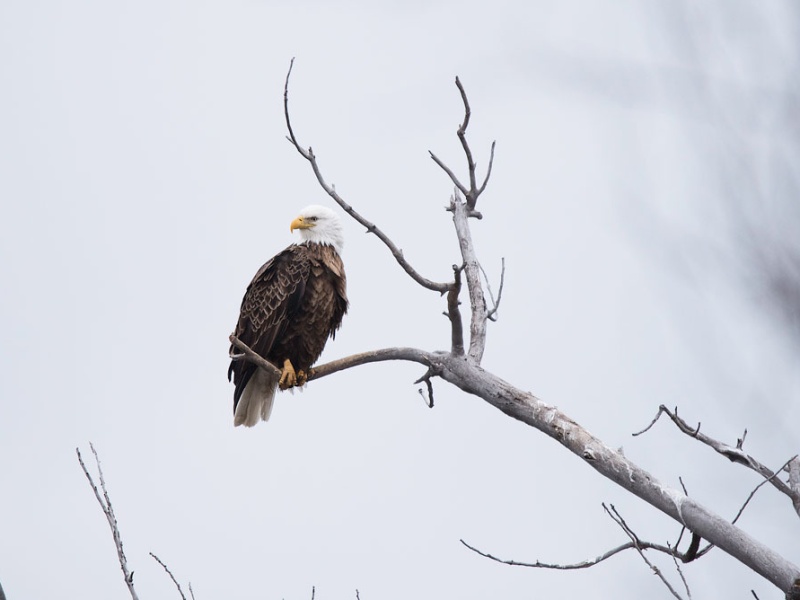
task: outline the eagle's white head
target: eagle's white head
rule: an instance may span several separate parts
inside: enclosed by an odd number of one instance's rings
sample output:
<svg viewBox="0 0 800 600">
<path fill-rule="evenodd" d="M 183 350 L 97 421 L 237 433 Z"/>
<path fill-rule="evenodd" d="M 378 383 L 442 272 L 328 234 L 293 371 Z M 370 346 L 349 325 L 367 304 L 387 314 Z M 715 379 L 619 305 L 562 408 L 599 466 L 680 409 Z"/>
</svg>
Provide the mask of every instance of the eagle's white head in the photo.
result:
<svg viewBox="0 0 800 600">
<path fill-rule="evenodd" d="M 299 230 L 303 243 L 314 243 L 331 245 L 341 255 L 344 243 L 342 224 L 338 216 L 333 210 L 321 205 L 312 205 L 303 209 L 297 218 L 293 220 L 290 226 L 290 231 Z"/>
</svg>

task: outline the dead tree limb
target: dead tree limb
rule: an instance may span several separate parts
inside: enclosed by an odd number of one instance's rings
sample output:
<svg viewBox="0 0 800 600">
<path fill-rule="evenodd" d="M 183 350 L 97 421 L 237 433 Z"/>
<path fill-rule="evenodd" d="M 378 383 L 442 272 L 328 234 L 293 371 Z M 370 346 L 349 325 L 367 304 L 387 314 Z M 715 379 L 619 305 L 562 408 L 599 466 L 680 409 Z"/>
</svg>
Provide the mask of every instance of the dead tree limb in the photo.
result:
<svg viewBox="0 0 800 600">
<path fill-rule="evenodd" d="M 790 459 L 779 471 L 775 472 L 742 450 L 747 431 L 737 442 L 735 447 L 719 441 L 701 432 L 701 423 L 694 428 L 678 415 L 677 409 L 671 410 L 662 404 L 655 416 L 648 426 L 642 430 L 631 435 L 638 436 L 650 430 L 663 414 L 667 415 L 682 433 L 697 440 L 713 449 L 733 462 L 744 466 L 760 474 L 773 486 L 791 499 L 796 512 L 800 515 L 800 464 L 797 457 Z M 789 474 L 789 484 L 786 483 L 776 476 L 785 469 Z M 792 486 L 792 464 L 798 471 L 798 481 Z"/>
<path fill-rule="evenodd" d="M 79 448 L 76 448 L 79 463 L 110 526 L 120 565 L 126 585 L 133 600 L 138 600 L 137 594 L 134 588 L 133 579 L 133 571 L 129 570 L 126 556 L 125 555 L 119 527 L 107 489 L 98 455 L 92 444 L 90 442 L 90 448 L 94 456 L 96 463 L 100 484 L 102 491 L 102 496 L 96 485 L 83 460 Z"/>
<path fill-rule="evenodd" d="M 480 550 L 461 539 L 460 542 L 466 547 L 477 554 L 481 556 L 503 564 L 533 568 L 539 568 L 557 570 L 574 570 L 590 568 L 624 551 L 635 547 L 635 543 L 631 541 L 611 549 L 603 553 L 592 559 L 588 559 L 575 563 L 548 563 L 537 560 L 533 562 L 527 562 L 510 559 L 501 559 L 489 553 Z M 651 549 L 668 554 L 672 555 L 672 551 L 669 547 L 642 541 L 639 546 L 645 549 Z"/>
<path fill-rule="evenodd" d="M 289 81 L 292 70 L 294 59 L 292 59 L 286 77 L 284 89 L 284 114 L 289 134 L 287 138 L 301 155 L 309 162 L 320 185 L 333 200 L 354 219 L 366 228 L 367 232 L 374 234 L 387 246 L 398 263 L 415 281 L 425 288 L 444 294 L 451 290 L 452 283 L 441 283 L 432 281 L 419 274 L 404 257 L 402 252 L 387 235 L 374 224 L 366 219 L 353 209 L 336 191 L 334 187 L 326 182 L 322 174 L 313 151 L 311 147 L 305 148 L 301 146 L 296 137 L 291 123 L 288 100 Z"/>
<path fill-rule="evenodd" d="M 465 136 L 471 113 L 463 86 L 456 80 L 465 108 L 465 117 L 457 133 L 467 159 L 470 184 L 468 189 L 445 164 L 431 153 L 432 158 L 448 175 L 456 187 L 450 206 L 452 212 L 470 298 L 471 321 L 469 349 L 466 356 L 452 352 L 429 352 L 412 348 L 392 348 L 352 356 L 317 367 L 314 379 L 353 366 L 383 360 L 408 360 L 426 365 L 436 375 L 467 393 L 481 398 L 507 415 L 541 431 L 558 442 L 602 475 L 669 516 L 692 532 L 698 541 L 702 537 L 755 571 L 786 593 L 800 577 L 800 568 L 724 519 L 704 507 L 682 492 L 663 485 L 655 477 L 597 438 L 555 407 L 545 403 L 529 392 L 523 391 L 480 367 L 486 341 L 486 323 L 490 313 L 486 306 L 477 258 L 469 229 L 469 219 L 482 217 L 475 209 L 478 196 L 483 192 L 487 180 L 478 188 L 474 160 Z M 323 178 L 312 150 L 299 145 L 291 125 L 288 108 L 288 86 L 290 67 L 284 90 L 284 108 L 290 141 L 301 155 L 309 162 L 320 185 L 346 212 L 372 232 L 389 248 L 402 268 L 423 287 L 444 293 L 449 292 L 455 283 L 437 284 L 420 276 L 403 258 L 402 254 L 387 236 L 353 210 Z M 494 156 L 492 151 L 488 172 Z"/>
</svg>

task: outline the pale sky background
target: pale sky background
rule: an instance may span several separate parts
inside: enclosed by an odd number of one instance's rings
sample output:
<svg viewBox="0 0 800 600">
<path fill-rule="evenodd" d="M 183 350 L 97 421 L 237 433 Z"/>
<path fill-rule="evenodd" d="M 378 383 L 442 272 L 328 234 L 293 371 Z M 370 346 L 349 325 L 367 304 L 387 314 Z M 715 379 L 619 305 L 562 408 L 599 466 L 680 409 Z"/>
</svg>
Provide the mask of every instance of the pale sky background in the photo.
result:
<svg viewBox="0 0 800 600">
<path fill-rule="evenodd" d="M 459 258 L 446 204 L 452 185 L 427 156 L 431 149 L 462 175 L 465 169 L 455 131 L 463 113 L 453 76 L 461 76 L 474 110 L 469 136 L 481 168 L 497 139 L 494 177 L 479 206 L 486 218 L 472 225 L 477 251 L 496 288 L 502 256 L 508 267 L 499 323 L 491 324 L 484 366 L 559 408 L 673 487 L 681 476 L 693 496 L 730 519 L 760 479 L 661 423 L 647 436 L 632 439 L 664 402 L 729 444 L 748 428 L 746 449 L 774 469 L 800 450 L 800 382 L 797 347 L 769 311 L 769 298 L 740 283 L 738 241 L 728 217 L 740 201 L 797 201 L 797 186 L 785 190 L 772 167 L 784 158 L 796 173 L 798 14 L 792 2 L 665 2 L 657 1 L 355 2 L 71 2 L 4 0 L 0 5 L 0 334 L 0 580 L 10 600 L 127 598 L 108 526 L 77 464 L 74 449 L 94 443 L 101 457 L 140 599 L 178 597 L 150 551 L 159 555 L 183 583 L 191 580 L 197 599 L 309 599 L 313 585 L 318 600 L 431 598 L 658 598 L 669 594 L 633 552 L 580 572 L 537 571 L 492 563 L 460 546 L 459 537 L 499 556 L 527 561 L 579 562 L 627 540 L 600 505 L 611 501 L 644 540 L 675 541 L 679 526 L 602 478 L 554 442 L 440 381 L 435 383 L 436 407 L 428 410 L 412 383 L 424 369 L 402 363 L 364 366 L 312 383 L 303 394 L 279 395 L 271 421 L 249 430 L 232 427 L 232 387 L 226 379 L 228 341 L 246 285 L 262 263 L 293 241 L 288 224 L 308 203 L 329 203 L 304 162 L 285 140 L 281 90 L 290 57 L 297 57 L 291 91 L 295 133 L 317 153 L 324 175 L 350 203 L 389 234 L 423 275 L 444 280 Z M 442 298 L 413 284 L 374 237 L 345 220 L 350 311 L 323 361 L 378 347 L 408 345 L 434 350 L 450 345 Z M 779 598 L 778 590 L 718 550 L 683 568 L 695 598 Z M 788 500 L 765 485 L 740 520 L 742 527 L 798 564 L 800 524 Z M 790 220 L 771 224 L 775 238 L 797 239 Z M 671 561 L 655 558 L 677 583 Z"/>
</svg>

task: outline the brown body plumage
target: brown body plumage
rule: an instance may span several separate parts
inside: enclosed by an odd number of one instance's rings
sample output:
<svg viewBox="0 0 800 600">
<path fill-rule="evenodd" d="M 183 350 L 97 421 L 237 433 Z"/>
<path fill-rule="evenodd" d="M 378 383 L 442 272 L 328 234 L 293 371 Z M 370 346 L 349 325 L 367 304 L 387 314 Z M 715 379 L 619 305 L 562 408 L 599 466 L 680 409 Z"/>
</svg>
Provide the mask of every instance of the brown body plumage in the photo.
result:
<svg viewBox="0 0 800 600">
<path fill-rule="evenodd" d="M 243 299 L 235 334 L 240 340 L 279 369 L 285 369 L 287 359 L 296 373 L 307 373 L 322 352 L 329 337 L 334 337 L 348 306 L 344 266 L 335 245 L 307 241 L 300 244 L 290 246 L 263 265 L 248 287 Z M 251 425 L 268 418 L 279 378 L 249 362 L 241 359 L 231 361 L 227 376 L 235 383 L 234 400 L 235 425 Z M 280 378 L 281 388 L 304 384 L 304 379 L 299 375 L 298 381 L 287 384 Z M 309 229 L 317 225 L 297 225 L 297 219 L 292 228 Z M 317 211 L 312 215 L 328 215 L 319 211 L 320 207 L 314 207 Z M 324 217 L 311 216 L 315 222 Z"/>
</svg>

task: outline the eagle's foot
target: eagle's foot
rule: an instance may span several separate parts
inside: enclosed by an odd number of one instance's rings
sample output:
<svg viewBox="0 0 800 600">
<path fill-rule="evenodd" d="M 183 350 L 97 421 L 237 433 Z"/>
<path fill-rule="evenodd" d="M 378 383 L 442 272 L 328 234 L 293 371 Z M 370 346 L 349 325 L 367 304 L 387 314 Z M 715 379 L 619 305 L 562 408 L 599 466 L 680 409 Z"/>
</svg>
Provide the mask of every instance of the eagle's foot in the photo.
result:
<svg viewBox="0 0 800 600">
<path fill-rule="evenodd" d="M 296 386 L 304 386 L 307 382 L 309 377 L 307 373 L 303 370 L 296 371 Z"/>
<path fill-rule="evenodd" d="M 279 382 L 279 386 L 282 391 L 299 385 L 297 374 L 290 360 L 285 359 Z"/>
</svg>

